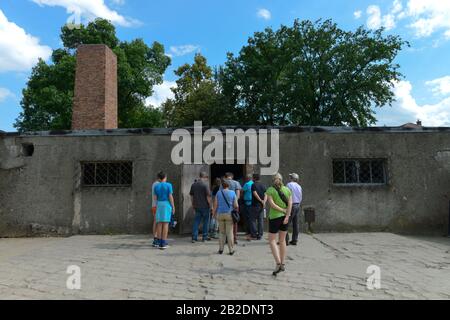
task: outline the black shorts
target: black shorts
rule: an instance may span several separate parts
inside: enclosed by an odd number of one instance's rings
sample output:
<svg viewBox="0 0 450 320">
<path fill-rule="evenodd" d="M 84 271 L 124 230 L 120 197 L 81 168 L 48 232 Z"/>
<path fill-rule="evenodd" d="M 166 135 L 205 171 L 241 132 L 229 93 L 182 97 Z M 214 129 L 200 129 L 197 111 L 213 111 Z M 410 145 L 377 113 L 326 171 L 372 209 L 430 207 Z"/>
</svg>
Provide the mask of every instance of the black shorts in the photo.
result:
<svg viewBox="0 0 450 320">
<path fill-rule="evenodd" d="M 288 224 L 283 224 L 285 219 L 285 217 L 279 217 L 281 218 L 271 219 L 269 221 L 269 233 L 273 234 L 277 234 L 279 231 L 283 231 L 284 232 L 288 231 Z"/>
</svg>

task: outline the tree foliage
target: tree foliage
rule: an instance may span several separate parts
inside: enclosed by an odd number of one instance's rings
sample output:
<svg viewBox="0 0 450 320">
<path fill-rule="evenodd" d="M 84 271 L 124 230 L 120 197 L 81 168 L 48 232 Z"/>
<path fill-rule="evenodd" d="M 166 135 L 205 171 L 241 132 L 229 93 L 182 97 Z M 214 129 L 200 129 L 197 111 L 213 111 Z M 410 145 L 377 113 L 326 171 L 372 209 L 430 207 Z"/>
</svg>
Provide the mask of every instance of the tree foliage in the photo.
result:
<svg viewBox="0 0 450 320">
<path fill-rule="evenodd" d="M 118 40 L 114 26 L 106 20 L 99 19 L 78 29 L 61 28 L 63 48 L 55 50 L 50 65 L 40 60 L 33 70 L 21 102 L 23 110 L 14 125 L 20 130 L 70 129 L 75 69 L 75 50 L 79 44 L 107 44 L 118 56 L 119 118 L 119 127 L 191 126 L 195 120 L 202 120 L 205 125 L 297 125 L 366 126 L 376 123 L 375 109 L 391 104 L 394 100 L 393 85 L 402 77 L 395 59 L 402 48 L 409 45 L 398 36 L 386 35 L 383 29 L 371 31 L 361 27 L 352 32 L 343 30 L 330 20 L 312 22 L 295 20 L 292 26 L 282 26 L 276 30 L 269 28 L 253 34 L 237 55 L 228 52 L 225 64 L 213 70 L 201 54 L 196 55 L 192 64 L 184 64 L 175 71 L 177 87 L 173 88 L 174 97 L 165 101 L 160 109 L 148 108 L 145 103 L 146 99 L 153 94 L 153 86 L 162 83 L 164 73 L 170 63 L 170 59 L 164 52 L 164 47 L 155 41 L 150 48 L 141 38 L 128 42 Z"/>
<path fill-rule="evenodd" d="M 262 32 L 256 32 L 248 41 L 237 57 L 230 53 L 219 77 L 223 93 L 235 108 L 235 117 L 242 124 L 283 125 L 335 125 L 366 126 L 376 122 L 374 108 L 389 105 L 394 101 L 393 83 L 400 79 L 399 65 L 394 62 L 395 57 L 406 43 L 398 36 L 384 35 L 383 30 L 369 31 L 362 27 L 353 32 L 343 30 L 330 20 L 313 22 L 296 20 L 292 27 L 283 26 L 275 31 L 269 28 Z"/>
<path fill-rule="evenodd" d="M 171 89 L 174 95 L 174 99 L 168 99 L 162 106 L 165 122 L 168 127 L 191 126 L 197 121 L 201 120 L 205 126 L 214 125 L 230 124 L 232 120 L 232 112 L 231 107 L 227 109 L 223 97 L 217 84 L 216 78 L 212 68 L 208 66 L 206 58 L 200 54 L 196 54 L 194 60 L 194 64 L 185 64 L 181 66 L 175 71 L 175 75 L 179 77 L 176 82 L 177 86 Z"/>
<path fill-rule="evenodd" d="M 22 111 L 14 126 L 21 131 L 27 131 L 61 129 L 70 129 L 72 116 L 72 105 L 76 66 L 75 49 L 82 44 L 106 44 L 114 51 L 118 59 L 118 110 L 120 127 L 156 127 L 162 125 L 162 117 L 159 110 L 146 106 L 145 100 L 153 94 L 153 87 L 163 82 L 163 75 L 170 63 L 170 58 L 165 54 L 163 45 L 155 41 L 150 47 L 141 38 L 129 42 L 121 41 L 117 38 L 114 26 L 106 20 L 97 19 L 86 26 L 82 25 L 79 29 L 72 29 L 65 26 L 61 29 L 61 39 L 63 43 L 63 48 L 54 50 L 51 63 L 48 64 L 42 60 L 34 67 L 26 87 L 23 91 L 23 97 L 21 103 Z"/>
</svg>

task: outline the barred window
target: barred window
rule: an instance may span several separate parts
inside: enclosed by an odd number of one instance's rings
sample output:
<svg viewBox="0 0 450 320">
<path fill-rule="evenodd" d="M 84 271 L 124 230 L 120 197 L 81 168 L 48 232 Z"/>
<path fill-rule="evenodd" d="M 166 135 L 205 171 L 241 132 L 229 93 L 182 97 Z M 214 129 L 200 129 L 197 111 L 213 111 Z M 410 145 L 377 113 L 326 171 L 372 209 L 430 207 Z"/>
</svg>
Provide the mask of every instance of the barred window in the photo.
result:
<svg viewBox="0 0 450 320">
<path fill-rule="evenodd" d="M 86 162 L 82 163 L 82 178 L 83 186 L 92 187 L 90 186 L 103 187 L 124 187 L 131 186 L 132 184 L 133 163 L 129 161 L 121 161 L 119 162 Z"/>
<path fill-rule="evenodd" d="M 386 173 L 386 161 L 383 159 L 338 159 L 333 161 L 333 184 L 363 184 L 367 185 L 374 184 L 387 184 Z"/>
</svg>

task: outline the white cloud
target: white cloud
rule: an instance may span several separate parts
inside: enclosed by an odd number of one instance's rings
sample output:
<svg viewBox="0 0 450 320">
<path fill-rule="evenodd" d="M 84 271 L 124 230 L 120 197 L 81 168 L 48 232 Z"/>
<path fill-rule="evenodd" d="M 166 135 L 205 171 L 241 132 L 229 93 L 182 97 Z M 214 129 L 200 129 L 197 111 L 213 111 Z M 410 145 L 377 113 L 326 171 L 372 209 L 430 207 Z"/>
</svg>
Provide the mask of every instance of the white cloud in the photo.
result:
<svg viewBox="0 0 450 320">
<path fill-rule="evenodd" d="M 388 14 L 384 16 L 383 17 L 383 26 L 387 29 L 385 30 L 390 30 L 394 28 L 395 28 L 396 24 L 395 20 L 395 16 L 392 14 Z"/>
<path fill-rule="evenodd" d="M 390 14 L 394 15 L 396 14 L 400 14 L 402 12 L 403 8 L 403 6 L 401 0 L 394 0 L 391 10 Z"/>
<path fill-rule="evenodd" d="M 407 5 L 406 16 L 412 17 L 413 21 L 410 26 L 414 29 L 417 36 L 422 37 L 428 36 L 437 31 L 444 29 L 446 33 L 450 31 L 450 1 L 446 0 L 409 0 Z"/>
<path fill-rule="evenodd" d="M 7 99 L 7 98 L 12 97 L 14 96 L 12 92 L 9 90 L 5 88 L 1 88 L 0 86 L 0 103 Z"/>
<path fill-rule="evenodd" d="M 125 4 L 125 0 L 111 0 L 112 3 L 116 5 L 123 5 Z"/>
<path fill-rule="evenodd" d="M 446 39 L 450 39 L 450 30 L 447 30 L 444 34 L 444 35 Z"/>
<path fill-rule="evenodd" d="M 267 9 L 262 8 L 257 11 L 257 15 L 258 17 L 263 19 L 266 20 L 270 20 L 271 18 L 271 12 Z"/>
<path fill-rule="evenodd" d="M 367 26 L 372 29 L 378 28 L 384 26 L 387 30 L 395 28 L 398 21 L 404 19 L 408 19 L 408 25 L 414 32 L 417 37 L 427 37 L 438 31 L 442 31 L 445 38 L 450 39 L 450 0 L 407 0 L 404 7 L 401 0 L 394 0 L 390 8 L 387 13 L 383 15 L 379 6 L 371 5 L 367 8 L 367 16 L 368 14 Z"/>
<path fill-rule="evenodd" d="M 395 82 L 394 91 L 397 101 L 393 104 L 393 108 L 397 107 L 411 115 L 412 122 L 417 119 L 421 120 L 424 126 L 450 126 L 450 97 L 445 98 L 435 104 L 430 104 L 418 105 L 415 99 L 412 95 L 412 84 L 408 81 L 400 81 L 396 83 Z"/>
<path fill-rule="evenodd" d="M 362 15 L 362 11 L 360 10 L 356 11 L 354 13 L 354 18 L 356 19 L 360 19 Z"/>
<path fill-rule="evenodd" d="M 146 100 L 146 104 L 149 105 L 156 107 L 161 107 L 161 104 L 167 100 L 169 98 L 173 98 L 174 95 L 170 88 L 176 87 L 176 82 L 172 81 L 165 81 L 160 85 L 158 85 L 153 88 L 154 90 L 154 94 Z"/>
<path fill-rule="evenodd" d="M 431 87 L 432 87 L 432 92 L 436 95 L 446 95 L 450 94 L 450 76 L 446 76 L 441 78 L 425 82 L 427 83 L 425 84 Z"/>
<path fill-rule="evenodd" d="M 384 15 L 381 14 L 381 10 L 379 6 L 375 5 L 371 5 L 367 8 L 366 12 L 368 16 L 367 21 L 367 27 L 370 29 L 377 29 L 381 27 L 383 27 L 387 30 L 393 29 L 396 25 L 395 20 L 395 16 L 392 12 L 388 14 Z"/>
<path fill-rule="evenodd" d="M 92 20 L 98 17 L 106 19 L 118 25 L 127 27 L 132 26 L 139 23 L 137 21 L 132 19 L 126 18 L 121 15 L 116 11 L 110 9 L 104 2 L 104 0 L 31 0 L 41 6 L 57 6 L 64 7 L 68 14 L 80 15 L 88 20 Z M 119 3 L 124 1 L 114 1 Z"/>
<path fill-rule="evenodd" d="M 170 56 L 182 56 L 191 53 L 200 49 L 200 47 L 196 45 L 188 44 L 189 45 L 171 46 L 170 49 L 171 54 L 168 55 Z"/>
<path fill-rule="evenodd" d="M 17 71 L 28 71 L 35 65 L 39 58 L 48 59 L 51 55 L 52 51 L 50 47 L 41 45 L 38 38 L 26 33 L 26 31 L 14 23 L 9 21 L 2 11 L 0 9 L 0 72 Z"/>
</svg>

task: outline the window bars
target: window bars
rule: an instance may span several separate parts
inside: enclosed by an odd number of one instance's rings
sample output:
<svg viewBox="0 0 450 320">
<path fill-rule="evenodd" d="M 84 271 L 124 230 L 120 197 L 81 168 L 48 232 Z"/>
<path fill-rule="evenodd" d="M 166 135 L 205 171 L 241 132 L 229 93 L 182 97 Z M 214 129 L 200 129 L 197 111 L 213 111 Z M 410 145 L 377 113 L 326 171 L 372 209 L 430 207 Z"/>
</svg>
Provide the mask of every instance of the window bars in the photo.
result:
<svg viewBox="0 0 450 320">
<path fill-rule="evenodd" d="M 386 159 L 338 159 L 333 161 L 333 183 L 335 184 L 358 185 L 356 184 L 365 185 L 383 185 L 387 183 L 386 168 Z"/>
<path fill-rule="evenodd" d="M 133 163 L 130 161 L 117 161 L 113 162 L 82 162 L 82 185 L 88 187 L 128 187 L 132 185 L 133 171 Z"/>
</svg>

